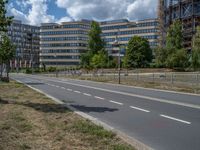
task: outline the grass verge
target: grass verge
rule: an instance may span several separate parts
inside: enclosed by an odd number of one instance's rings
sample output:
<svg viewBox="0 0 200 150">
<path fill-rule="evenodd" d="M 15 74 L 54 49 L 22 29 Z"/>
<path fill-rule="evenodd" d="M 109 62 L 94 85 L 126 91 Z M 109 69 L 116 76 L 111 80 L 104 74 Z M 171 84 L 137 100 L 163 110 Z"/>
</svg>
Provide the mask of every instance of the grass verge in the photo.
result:
<svg viewBox="0 0 200 150">
<path fill-rule="evenodd" d="M 83 150 L 134 150 L 134 148 L 127 144 L 117 137 L 113 132 L 105 130 L 102 127 L 95 125 L 91 122 L 79 116 L 73 112 L 59 104 L 54 103 L 54 102 L 43 95 L 34 91 L 27 87 L 22 84 L 13 81 L 9 83 L 0 83 L 0 150 L 23 150 L 28 149 L 47 150 L 51 149 L 58 150 L 76 150 L 74 149 Z"/>
</svg>

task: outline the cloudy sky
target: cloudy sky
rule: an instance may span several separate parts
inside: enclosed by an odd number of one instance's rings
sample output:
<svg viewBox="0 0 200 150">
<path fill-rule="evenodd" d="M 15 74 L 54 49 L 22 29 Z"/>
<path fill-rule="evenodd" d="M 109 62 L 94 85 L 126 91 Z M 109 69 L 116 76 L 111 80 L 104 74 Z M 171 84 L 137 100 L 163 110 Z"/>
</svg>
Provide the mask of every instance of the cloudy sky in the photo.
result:
<svg viewBox="0 0 200 150">
<path fill-rule="evenodd" d="M 40 23 L 55 22 L 62 22 L 74 20 L 87 19 L 91 19 L 99 21 L 119 19 L 126 18 L 132 20 L 138 20 L 148 18 L 152 18 L 156 17 L 157 0 L 9 0 L 8 9 L 8 14 L 15 16 L 15 19 L 21 20 L 25 23 L 33 25 L 40 25 Z"/>
</svg>

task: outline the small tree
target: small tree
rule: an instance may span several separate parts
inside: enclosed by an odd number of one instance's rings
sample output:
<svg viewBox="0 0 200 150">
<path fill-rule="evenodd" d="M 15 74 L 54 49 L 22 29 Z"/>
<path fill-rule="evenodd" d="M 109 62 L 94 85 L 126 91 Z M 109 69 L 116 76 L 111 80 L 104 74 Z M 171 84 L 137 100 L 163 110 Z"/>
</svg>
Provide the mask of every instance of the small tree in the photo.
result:
<svg viewBox="0 0 200 150">
<path fill-rule="evenodd" d="M 147 39 L 142 38 L 138 36 L 134 36 L 129 42 L 127 48 L 125 56 L 123 61 L 126 68 L 139 67 L 144 67 L 148 66 L 148 65 L 152 60 L 152 51 L 147 40 Z"/>
<path fill-rule="evenodd" d="M 92 54 L 96 54 L 103 49 L 104 49 L 105 43 L 102 39 L 101 37 L 102 31 L 100 27 L 99 23 L 98 23 L 94 21 L 91 24 L 91 30 L 89 31 L 89 35 L 88 48 L 90 52 L 91 50 Z"/>
<path fill-rule="evenodd" d="M 91 30 L 89 32 L 88 37 L 89 35 L 88 46 L 88 51 L 85 53 L 81 55 L 81 63 L 80 63 L 82 68 L 89 69 L 94 68 L 92 67 L 102 66 L 101 62 L 95 60 L 99 60 L 99 56 L 100 58 L 102 57 L 101 53 L 104 51 L 105 43 L 101 38 L 101 34 L 102 32 L 98 22 L 93 21 L 91 24 Z M 108 55 L 106 52 L 105 55 Z M 101 64 L 96 64 L 96 63 L 100 63 Z"/>
<path fill-rule="evenodd" d="M 189 66 L 189 58 L 186 49 L 183 49 L 183 40 L 182 25 L 180 21 L 175 21 L 169 28 L 167 34 L 166 43 L 166 47 L 164 48 L 159 48 L 155 50 L 156 63 L 159 67 L 160 63 L 162 67 L 163 66 L 164 66 L 172 68 L 178 68 L 183 69 Z"/>
<path fill-rule="evenodd" d="M 13 17 L 8 16 L 6 15 L 7 11 L 6 9 L 6 5 L 8 2 L 8 0 L 0 0 L 0 43 L 1 41 L 0 46 L 0 77 L 1 79 L 4 67 L 5 63 L 4 65 L 5 59 L 9 54 L 9 52 L 5 52 L 2 47 L 5 42 L 6 41 L 8 40 L 6 36 L 5 38 L 5 35 L 7 31 L 8 26 L 10 26 L 12 22 Z M 7 67 L 6 67 L 7 69 L 9 68 Z"/>
<path fill-rule="evenodd" d="M 167 49 L 171 49 L 176 48 L 174 49 L 179 49 L 183 48 L 183 38 L 182 25 L 180 21 L 175 21 L 170 27 L 168 30 L 166 40 L 166 47 Z"/>
<path fill-rule="evenodd" d="M 158 48 L 154 49 L 155 57 L 155 62 L 157 67 L 165 67 L 165 63 L 167 59 L 167 54 L 168 56 L 166 48 L 156 47 Z"/>
<path fill-rule="evenodd" d="M 88 52 L 81 54 L 80 60 L 81 60 L 80 64 L 82 68 L 89 69 L 91 69 L 91 61 L 93 54 L 92 53 L 88 51 Z"/>
<path fill-rule="evenodd" d="M 7 32 L 7 27 L 11 25 L 13 17 L 12 16 L 10 17 L 11 16 L 6 16 L 7 10 L 6 9 L 6 5 L 8 2 L 8 0 L 0 0 L 0 33 L 5 32 Z"/>
<path fill-rule="evenodd" d="M 188 55 L 186 50 L 184 49 L 181 49 L 177 50 L 168 57 L 165 63 L 167 64 L 165 65 L 171 68 L 178 68 L 182 70 L 184 70 L 184 68 L 186 68 L 189 64 L 189 60 L 188 62 L 189 58 L 189 55 Z"/>
<path fill-rule="evenodd" d="M 198 70 L 200 67 L 200 25 L 198 28 L 197 26 L 197 31 L 193 39 L 192 52 L 192 65 L 194 70 Z"/>
<path fill-rule="evenodd" d="M 93 68 L 98 69 L 99 68 L 103 68 L 107 66 L 107 61 L 108 57 L 106 52 L 103 50 L 102 50 L 97 53 L 99 54 L 95 54 L 92 58 L 92 62 L 91 63 L 93 67 Z"/>
<path fill-rule="evenodd" d="M 9 36 L 3 35 L 2 38 L 0 50 L 0 58 L 2 65 L 3 66 L 6 66 L 6 76 L 9 80 L 10 63 L 10 61 L 15 55 L 15 46 L 13 45 L 8 37 Z M 2 67 L 1 74 L 2 77 L 3 69 L 4 67 Z"/>
</svg>

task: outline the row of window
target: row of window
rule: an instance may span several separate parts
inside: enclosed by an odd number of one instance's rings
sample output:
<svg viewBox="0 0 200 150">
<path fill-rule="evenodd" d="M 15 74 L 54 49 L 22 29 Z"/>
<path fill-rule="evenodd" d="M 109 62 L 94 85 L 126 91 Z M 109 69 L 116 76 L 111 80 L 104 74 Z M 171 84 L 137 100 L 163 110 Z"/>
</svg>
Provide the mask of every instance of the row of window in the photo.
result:
<svg viewBox="0 0 200 150">
<path fill-rule="evenodd" d="M 156 29 L 142 29 L 140 30 L 136 30 L 124 31 L 114 32 L 102 33 L 102 36 L 108 36 L 123 35 L 135 34 L 150 33 L 155 33 L 159 31 Z"/>
<path fill-rule="evenodd" d="M 142 38 L 151 39 L 156 39 L 159 37 L 156 35 L 149 35 L 147 36 L 141 36 Z M 128 41 L 133 37 L 121 37 L 117 39 L 120 40 L 118 41 Z M 104 41 L 107 42 L 114 42 L 116 39 L 117 38 L 105 38 Z"/>
<path fill-rule="evenodd" d="M 49 44 L 41 44 L 41 47 L 87 47 L 87 44 L 83 43 L 53 43 Z"/>
<path fill-rule="evenodd" d="M 79 53 L 84 51 L 86 50 L 76 49 L 70 49 L 66 50 L 60 49 L 56 50 L 51 49 L 47 50 L 43 50 L 40 52 L 45 53 Z"/>
<path fill-rule="evenodd" d="M 113 26 L 107 26 L 101 27 L 102 31 L 104 30 L 108 30 L 121 29 L 128 28 L 128 26 L 126 25 L 117 25 Z"/>
<path fill-rule="evenodd" d="M 41 29 L 48 29 L 61 28 L 76 28 L 89 29 L 90 27 L 90 25 L 76 24 L 69 24 L 65 25 L 61 25 L 55 26 L 56 25 L 48 26 L 42 26 Z"/>
<path fill-rule="evenodd" d="M 67 65 L 79 65 L 79 62 L 44 62 L 45 65 L 64 65 L 62 66 Z"/>
<path fill-rule="evenodd" d="M 53 56 L 42 56 L 39 58 L 44 59 L 80 59 L 80 56 L 55 56 L 57 57 Z"/>
<path fill-rule="evenodd" d="M 49 38 L 41 38 L 41 41 L 75 41 L 79 40 L 86 41 L 88 40 L 88 37 L 53 37 Z"/>
<path fill-rule="evenodd" d="M 142 23 L 138 23 L 137 26 L 137 27 L 141 27 L 154 26 L 158 26 L 158 22 L 146 22 Z"/>
<path fill-rule="evenodd" d="M 153 47 L 158 45 L 158 42 L 149 42 L 149 44 L 152 48 Z M 114 48 L 115 46 L 111 44 L 106 44 L 106 48 Z M 125 45 L 125 47 L 129 45 L 127 44 L 123 44 L 124 47 Z"/>
<path fill-rule="evenodd" d="M 103 30 L 107 30 L 122 29 L 129 28 L 129 25 L 115 25 L 111 26 L 106 26 L 100 28 Z M 134 26 L 137 27 L 144 27 L 153 26 L 157 26 L 158 24 L 158 22 L 145 22 L 143 23 L 139 23 Z"/>
<path fill-rule="evenodd" d="M 60 35 L 73 34 L 82 34 L 87 35 L 88 33 L 89 32 L 78 30 L 74 30 L 70 31 L 53 31 L 45 32 L 41 32 L 41 35 Z"/>
</svg>

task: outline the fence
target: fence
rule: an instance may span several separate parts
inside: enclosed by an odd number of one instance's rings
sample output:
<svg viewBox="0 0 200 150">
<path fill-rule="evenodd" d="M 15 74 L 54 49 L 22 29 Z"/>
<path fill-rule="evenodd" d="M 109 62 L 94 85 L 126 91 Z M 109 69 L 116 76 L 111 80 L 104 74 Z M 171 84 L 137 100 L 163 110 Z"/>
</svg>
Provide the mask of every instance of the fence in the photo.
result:
<svg viewBox="0 0 200 150">
<path fill-rule="evenodd" d="M 200 90 L 200 72 L 188 72 L 190 73 L 182 72 L 161 72 L 151 73 L 127 72 L 123 71 L 120 75 L 120 82 L 129 84 L 134 83 L 148 83 L 163 84 L 173 86 L 177 86 L 181 87 L 182 86 L 186 88 L 191 88 L 195 90 Z M 97 72 L 95 73 L 82 73 L 81 71 L 77 70 L 75 71 L 66 71 L 58 72 L 58 77 L 63 77 L 76 79 L 89 80 L 107 82 L 118 83 L 119 81 L 119 75 L 117 71 L 110 73 Z M 46 76 L 52 76 L 56 77 L 56 73 L 51 73 L 47 74 L 43 74 Z"/>
</svg>

